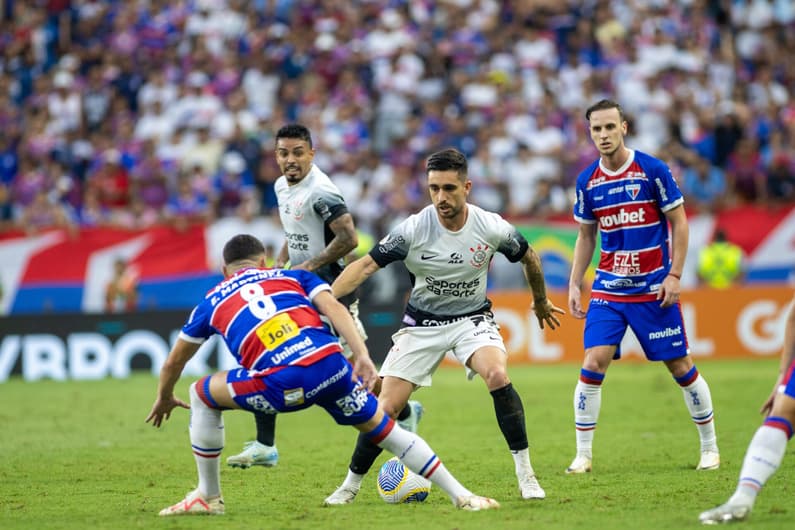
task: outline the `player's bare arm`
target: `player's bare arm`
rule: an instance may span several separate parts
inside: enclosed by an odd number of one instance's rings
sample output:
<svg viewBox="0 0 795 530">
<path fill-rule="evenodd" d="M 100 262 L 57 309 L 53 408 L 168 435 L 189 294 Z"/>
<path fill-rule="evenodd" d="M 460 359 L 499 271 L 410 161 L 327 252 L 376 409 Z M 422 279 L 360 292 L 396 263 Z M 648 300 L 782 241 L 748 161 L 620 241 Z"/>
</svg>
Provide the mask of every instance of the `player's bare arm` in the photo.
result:
<svg viewBox="0 0 795 530">
<path fill-rule="evenodd" d="M 354 368 L 352 376 L 355 380 L 361 379 L 363 386 L 368 390 L 372 390 L 378 378 L 376 369 L 371 359 L 365 344 L 347 308 L 342 304 L 327 290 L 314 297 L 313 302 L 320 312 L 330 319 L 333 326 L 349 344 L 353 355 L 352 359 Z"/>
<path fill-rule="evenodd" d="M 159 427 L 163 421 L 168 419 L 172 410 L 177 407 L 189 409 L 189 405 L 175 396 L 173 390 L 185 366 L 199 348 L 200 344 L 189 342 L 178 338 L 161 369 L 156 401 L 145 421 L 149 423 L 151 419 L 153 427 Z"/>
<path fill-rule="evenodd" d="M 664 280 L 657 297 L 658 300 L 662 300 L 661 307 L 667 307 L 679 302 L 681 290 L 680 281 L 687 251 L 689 236 L 689 228 L 684 207 L 681 205 L 665 213 L 667 219 L 671 227 L 672 246 L 671 267 L 668 275 Z"/>
<path fill-rule="evenodd" d="M 564 314 L 563 310 L 553 305 L 546 296 L 546 286 L 540 259 L 539 255 L 529 246 L 521 260 L 524 273 L 533 295 L 533 309 L 539 322 L 540 327 L 543 329 L 545 323 L 553 330 L 560 326 L 560 322 L 555 313 Z"/>
<path fill-rule="evenodd" d="M 337 299 L 352 292 L 368 278 L 378 270 L 379 266 L 369 255 L 365 255 L 345 267 L 341 274 L 337 278 L 332 285 L 333 294 Z"/>
<path fill-rule="evenodd" d="M 285 242 L 279 252 L 275 260 L 274 264 L 275 268 L 284 268 L 285 264 L 289 261 L 288 246 L 287 242 Z"/>
<path fill-rule="evenodd" d="M 330 222 L 329 227 L 336 236 L 329 242 L 328 246 L 315 256 L 292 268 L 314 271 L 323 266 L 334 262 L 344 257 L 357 247 L 358 243 L 358 236 L 354 224 L 353 218 L 350 213 L 346 213 Z"/>
<path fill-rule="evenodd" d="M 579 229 L 574 249 L 571 273 L 569 282 L 568 301 L 570 314 L 576 318 L 581 319 L 585 319 L 586 313 L 583 309 L 581 297 L 582 284 L 585 273 L 592 259 L 596 246 L 597 223 L 589 224 L 581 223 Z"/>
</svg>

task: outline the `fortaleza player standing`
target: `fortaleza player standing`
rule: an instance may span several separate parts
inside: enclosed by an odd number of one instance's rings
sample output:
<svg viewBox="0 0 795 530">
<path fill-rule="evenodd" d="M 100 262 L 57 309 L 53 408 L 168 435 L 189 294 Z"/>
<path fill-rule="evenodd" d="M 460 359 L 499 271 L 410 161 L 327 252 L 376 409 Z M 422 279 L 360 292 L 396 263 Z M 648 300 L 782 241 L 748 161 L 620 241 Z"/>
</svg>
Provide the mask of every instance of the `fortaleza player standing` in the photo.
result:
<svg viewBox="0 0 795 530">
<path fill-rule="evenodd" d="M 575 246 L 569 286 L 569 310 L 575 318 L 586 319 L 584 337 L 585 357 L 574 394 L 574 408 L 577 450 L 576 457 L 565 472 L 572 474 L 590 472 L 592 467 L 592 443 L 601 405 L 601 387 L 611 360 L 620 358 L 620 343 L 628 326 L 633 330 L 649 360 L 663 362 L 682 389 L 686 404 L 700 437 L 700 459 L 697 470 L 718 469 L 720 461 L 713 418 L 712 400 L 707 383 L 697 370 L 690 356 L 679 299 L 681 277 L 688 243 L 689 231 L 681 193 L 666 165 L 652 156 L 629 149 L 623 144 L 628 124 L 618 103 L 602 99 L 586 111 L 591 137 L 601 156 L 577 177 L 574 218 L 581 224 Z M 587 312 L 582 311 L 581 296 L 583 278 L 595 251 L 597 228 L 601 237 L 601 251 Z M 673 240 L 669 241 L 669 222 Z"/>
<path fill-rule="evenodd" d="M 225 509 L 220 486 L 220 455 L 224 445 L 223 409 L 240 409 L 273 413 L 293 412 L 315 405 L 321 406 L 341 425 L 352 425 L 374 443 L 398 456 L 409 469 L 429 479 L 448 494 L 457 508 L 473 511 L 500 507 L 495 500 L 474 495 L 452 476 L 425 441 L 416 434 L 404 430 L 383 411 L 374 395 L 370 392 L 377 378 L 375 367 L 348 310 L 332 296 L 330 286 L 315 274 L 302 270 L 265 269 L 265 249 L 259 240 L 249 235 L 237 235 L 227 242 L 223 250 L 224 280 L 211 290 L 191 313 L 161 370 L 156 400 L 146 420 L 158 428 L 176 407 L 191 408 L 190 440 L 198 472 L 198 487 L 177 503 L 160 511 L 161 516 L 196 514 L 223 514 Z M 242 368 L 214 373 L 190 385 L 190 406 L 174 395 L 174 388 L 185 365 L 207 338 L 218 333 Z M 343 355 L 339 340 L 320 319 L 321 314 L 326 316 L 351 346 L 353 366 Z"/>
<path fill-rule="evenodd" d="M 393 344 L 380 370 L 383 381 L 379 401 L 389 415 L 394 416 L 403 408 L 416 388 L 431 385 L 433 374 L 448 351 L 465 367 L 469 378 L 481 375 L 491 395 L 497 421 L 513 458 L 521 496 L 526 499 L 544 499 L 545 493 L 538 482 L 530 460 L 523 404 L 507 373 L 507 354 L 486 295 L 488 267 L 494 254 L 499 251 L 512 262 L 520 262 L 533 295 L 533 309 L 540 325 L 555 329 L 560 323 L 555 313 L 564 313 L 548 300 L 540 259 L 521 234 L 500 216 L 467 203 L 472 184 L 467 175 L 467 160 L 463 154 L 451 148 L 432 154 L 426 161 L 427 182 L 432 204 L 398 225 L 366 255 L 348 266 L 332 285 L 335 297 L 345 296 L 379 269 L 394 261 L 403 260 L 412 277 L 413 285 L 402 322 L 404 326 L 392 336 Z M 359 490 L 362 480 L 381 451 L 364 435 L 360 435 L 344 483 L 325 500 L 328 505 L 345 504 L 353 501 Z"/>
</svg>

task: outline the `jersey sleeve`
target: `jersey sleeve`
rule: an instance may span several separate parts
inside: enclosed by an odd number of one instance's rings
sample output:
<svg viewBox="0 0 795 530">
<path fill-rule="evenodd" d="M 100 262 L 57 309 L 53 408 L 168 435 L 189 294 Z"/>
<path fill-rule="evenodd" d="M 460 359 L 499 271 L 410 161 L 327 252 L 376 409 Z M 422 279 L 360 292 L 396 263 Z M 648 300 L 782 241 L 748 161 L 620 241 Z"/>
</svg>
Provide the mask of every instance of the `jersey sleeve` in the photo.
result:
<svg viewBox="0 0 795 530">
<path fill-rule="evenodd" d="M 189 342 L 200 344 L 202 343 L 216 332 L 210 325 L 210 318 L 212 314 L 212 308 L 207 300 L 206 300 L 193 309 L 179 334 L 179 338 Z"/>
<path fill-rule="evenodd" d="M 331 286 L 317 274 L 303 270 L 292 270 L 288 273 L 294 274 L 310 300 L 314 300 L 315 296 L 319 293 L 325 291 L 331 291 Z"/>
<path fill-rule="evenodd" d="M 513 226 L 505 220 L 501 220 L 501 239 L 496 247 L 498 252 L 502 253 L 507 258 L 509 262 L 514 263 L 520 261 L 527 251 L 529 244 L 523 235 Z"/>
<path fill-rule="evenodd" d="M 374 261 L 382 268 L 392 262 L 404 260 L 408 254 L 410 246 L 409 231 L 407 228 L 408 219 L 393 229 L 389 234 L 375 245 L 369 254 Z"/>
<path fill-rule="evenodd" d="M 575 200 L 573 210 L 573 217 L 577 222 L 585 224 L 594 224 L 596 221 L 590 202 L 587 190 L 587 185 L 589 181 L 588 177 L 583 173 L 577 178 L 575 189 Z"/>
<path fill-rule="evenodd" d="M 670 168 L 663 162 L 658 159 L 653 167 L 652 180 L 653 192 L 661 210 L 666 212 L 684 203 L 684 198 L 672 174 Z"/>
<path fill-rule="evenodd" d="M 330 190 L 321 189 L 314 194 L 312 201 L 312 207 L 326 225 L 348 212 L 347 206 L 343 198 L 340 194 L 331 192 Z"/>
</svg>

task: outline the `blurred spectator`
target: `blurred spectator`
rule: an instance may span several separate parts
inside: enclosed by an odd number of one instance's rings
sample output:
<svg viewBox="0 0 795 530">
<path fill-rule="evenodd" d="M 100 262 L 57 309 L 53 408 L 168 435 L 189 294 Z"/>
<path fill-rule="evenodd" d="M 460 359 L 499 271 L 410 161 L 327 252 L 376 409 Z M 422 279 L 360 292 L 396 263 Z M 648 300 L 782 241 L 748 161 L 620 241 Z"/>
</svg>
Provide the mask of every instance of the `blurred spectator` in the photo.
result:
<svg viewBox="0 0 795 530">
<path fill-rule="evenodd" d="M 726 169 L 727 186 L 730 194 L 742 202 L 762 202 L 767 196 L 765 168 L 762 163 L 762 159 L 755 141 L 750 138 L 741 138 L 737 145 L 736 151 L 730 154 Z"/>
<path fill-rule="evenodd" d="M 233 150 L 223 155 L 220 169 L 213 179 L 213 189 L 211 199 L 216 215 L 222 217 L 235 215 L 247 220 L 254 216 L 259 211 L 256 199 L 256 190 L 251 173 L 247 170 L 244 157 Z"/>
<path fill-rule="evenodd" d="M 108 312 L 127 312 L 136 310 L 139 296 L 138 289 L 139 276 L 137 271 L 134 267 L 129 265 L 126 260 L 119 258 L 114 261 L 112 277 L 106 286 L 105 293 L 105 310 Z"/>
<path fill-rule="evenodd" d="M 74 226 L 65 208 L 51 197 L 47 190 L 38 190 L 33 201 L 22 209 L 20 214 L 19 221 L 20 225 L 30 234 L 36 233 L 44 229 L 53 228 L 63 228 L 71 230 Z"/>
<path fill-rule="evenodd" d="M 693 152 L 687 158 L 680 182 L 680 187 L 688 207 L 693 207 L 698 211 L 709 212 L 725 203 L 727 195 L 727 184 L 724 172 L 718 167 L 711 164 L 709 160 Z"/>
<path fill-rule="evenodd" d="M 727 240 L 726 233 L 721 229 L 717 229 L 710 244 L 702 249 L 698 257 L 698 273 L 701 280 L 710 287 L 718 289 L 726 289 L 741 280 L 743 272 L 743 252 L 741 248 Z"/>
</svg>

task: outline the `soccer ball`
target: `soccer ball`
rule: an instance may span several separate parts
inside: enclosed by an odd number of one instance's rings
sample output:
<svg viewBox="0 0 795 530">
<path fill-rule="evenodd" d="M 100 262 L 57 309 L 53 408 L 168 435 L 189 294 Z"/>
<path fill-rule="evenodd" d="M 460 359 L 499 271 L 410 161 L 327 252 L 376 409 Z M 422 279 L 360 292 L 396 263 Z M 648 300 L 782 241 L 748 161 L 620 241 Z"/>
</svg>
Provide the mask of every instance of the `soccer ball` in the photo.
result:
<svg viewBox="0 0 795 530">
<path fill-rule="evenodd" d="M 413 472 L 404 465 L 397 457 L 393 457 L 384 463 L 379 471 L 377 479 L 377 486 L 379 494 L 384 501 L 390 504 L 421 502 L 425 501 L 429 494 L 432 483 L 427 479 Z"/>
</svg>

